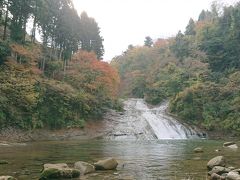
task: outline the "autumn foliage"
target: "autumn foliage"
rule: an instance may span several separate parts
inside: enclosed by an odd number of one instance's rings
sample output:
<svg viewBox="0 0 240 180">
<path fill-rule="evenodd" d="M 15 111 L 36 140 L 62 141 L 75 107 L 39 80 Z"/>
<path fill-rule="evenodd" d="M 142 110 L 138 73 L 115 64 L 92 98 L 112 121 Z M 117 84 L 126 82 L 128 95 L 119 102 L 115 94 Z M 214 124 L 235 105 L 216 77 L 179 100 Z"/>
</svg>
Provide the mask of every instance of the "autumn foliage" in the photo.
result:
<svg viewBox="0 0 240 180">
<path fill-rule="evenodd" d="M 85 89 L 88 93 L 96 94 L 101 91 L 106 96 L 111 99 L 116 99 L 119 82 L 119 77 L 117 71 L 110 66 L 107 62 L 98 61 L 96 55 L 92 52 L 82 51 L 77 52 L 70 63 L 70 66 L 67 72 L 67 76 L 66 78 L 70 77 L 70 81 L 74 81 L 72 84 L 78 88 L 80 87 Z"/>
<path fill-rule="evenodd" d="M 106 62 L 99 61 L 93 52 L 80 51 L 74 55 L 68 64 L 65 70 L 62 69 L 57 75 L 50 77 L 45 76 L 40 73 L 36 73 L 36 69 L 40 71 L 35 64 L 40 55 L 31 52 L 31 48 L 39 48 L 28 46 L 27 48 L 16 44 L 11 44 L 11 50 L 12 54 L 4 64 L 0 66 L 0 127 L 11 126 L 15 126 L 26 129 L 47 127 L 52 128 L 59 128 L 68 126 L 73 127 L 84 127 L 84 122 L 91 118 L 100 119 L 106 109 L 115 107 L 117 100 L 117 92 L 119 84 L 119 77 L 117 71 Z"/>
</svg>

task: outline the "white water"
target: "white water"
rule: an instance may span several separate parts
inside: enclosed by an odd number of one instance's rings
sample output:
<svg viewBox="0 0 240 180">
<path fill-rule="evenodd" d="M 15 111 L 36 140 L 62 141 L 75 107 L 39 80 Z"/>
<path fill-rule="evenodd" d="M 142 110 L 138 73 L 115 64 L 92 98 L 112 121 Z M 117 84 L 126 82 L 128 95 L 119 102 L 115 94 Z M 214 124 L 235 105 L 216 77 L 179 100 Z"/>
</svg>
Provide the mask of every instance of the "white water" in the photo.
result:
<svg viewBox="0 0 240 180">
<path fill-rule="evenodd" d="M 141 114 L 149 124 L 153 130 L 155 134 L 158 139 L 185 139 L 193 137 L 194 133 L 195 135 L 196 133 L 192 128 L 188 127 L 185 126 L 179 123 L 178 121 L 166 114 L 167 106 L 168 108 L 168 104 L 169 103 L 165 102 L 158 107 L 150 109 L 142 99 L 137 99 L 136 102 L 136 109 L 142 112 L 142 114 Z"/>
<path fill-rule="evenodd" d="M 124 139 L 128 138 L 141 139 L 149 139 L 147 140 L 156 139 L 178 139 L 197 138 L 197 132 L 192 128 L 187 126 L 180 123 L 175 119 L 168 115 L 166 112 L 168 105 L 167 101 L 159 106 L 154 108 L 150 108 L 144 101 L 143 99 L 129 99 L 124 103 L 124 107 L 125 111 L 124 114 L 120 116 L 114 117 L 114 124 L 110 127 L 111 131 L 110 136 L 116 139 Z"/>
</svg>

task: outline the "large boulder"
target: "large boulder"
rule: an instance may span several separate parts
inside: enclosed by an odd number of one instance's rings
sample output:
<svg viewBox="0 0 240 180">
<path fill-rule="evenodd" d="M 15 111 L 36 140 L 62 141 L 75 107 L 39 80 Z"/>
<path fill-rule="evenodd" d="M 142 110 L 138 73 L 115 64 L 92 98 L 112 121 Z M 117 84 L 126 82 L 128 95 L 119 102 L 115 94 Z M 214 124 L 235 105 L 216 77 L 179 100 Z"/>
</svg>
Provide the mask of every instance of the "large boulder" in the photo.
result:
<svg viewBox="0 0 240 180">
<path fill-rule="evenodd" d="M 215 166 L 220 166 L 225 167 L 225 160 L 223 156 L 219 156 L 212 158 L 207 164 L 207 168 L 210 169 L 211 169 Z"/>
<path fill-rule="evenodd" d="M 240 176 L 238 172 L 232 172 L 232 171 L 228 173 L 226 177 L 227 180 L 240 180 Z"/>
<path fill-rule="evenodd" d="M 198 147 L 194 149 L 194 152 L 197 153 L 202 153 L 203 152 L 203 148 L 202 147 Z"/>
<path fill-rule="evenodd" d="M 0 176 L 0 180 L 15 180 L 17 179 L 11 176 Z"/>
<path fill-rule="evenodd" d="M 73 169 L 69 168 L 67 164 L 63 163 L 58 163 L 60 164 L 44 164 L 44 168 L 41 174 L 40 180 L 62 178 L 76 178 L 80 176 L 80 171 L 76 169 Z"/>
<path fill-rule="evenodd" d="M 118 162 L 113 158 L 109 158 L 107 159 L 101 160 L 96 163 L 94 163 L 95 169 L 98 170 L 113 170 L 117 168 L 118 164 Z"/>
<path fill-rule="evenodd" d="M 74 168 L 80 171 L 80 173 L 84 175 L 90 173 L 95 172 L 95 166 L 94 166 L 90 164 L 85 162 L 79 161 L 80 162 L 76 162 L 74 165 Z"/>
</svg>

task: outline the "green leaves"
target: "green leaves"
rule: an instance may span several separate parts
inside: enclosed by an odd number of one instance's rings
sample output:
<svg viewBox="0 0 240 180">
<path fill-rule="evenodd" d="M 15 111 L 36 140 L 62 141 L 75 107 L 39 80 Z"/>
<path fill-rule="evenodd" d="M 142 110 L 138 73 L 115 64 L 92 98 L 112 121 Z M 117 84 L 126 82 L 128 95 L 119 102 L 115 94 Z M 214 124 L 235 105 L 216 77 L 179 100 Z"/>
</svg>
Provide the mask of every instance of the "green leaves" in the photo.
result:
<svg viewBox="0 0 240 180">
<path fill-rule="evenodd" d="M 11 53 L 9 45 L 7 42 L 0 41 L 0 65 L 4 63 L 6 59 L 6 57 L 10 55 Z"/>
</svg>

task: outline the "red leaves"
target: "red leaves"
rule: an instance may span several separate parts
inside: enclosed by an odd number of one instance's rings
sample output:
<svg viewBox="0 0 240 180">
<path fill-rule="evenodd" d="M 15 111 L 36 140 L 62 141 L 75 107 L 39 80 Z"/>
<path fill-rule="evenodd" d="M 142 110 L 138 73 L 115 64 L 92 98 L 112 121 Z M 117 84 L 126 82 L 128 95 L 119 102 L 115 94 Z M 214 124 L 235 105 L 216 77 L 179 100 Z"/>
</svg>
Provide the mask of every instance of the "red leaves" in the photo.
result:
<svg viewBox="0 0 240 180">
<path fill-rule="evenodd" d="M 79 86 L 92 93 L 96 94 L 100 94 L 106 96 L 111 99 L 115 99 L 116 97 L 119 84 L 119 77 L 117 71 L 110 66 L 107 62 L 99 61 L 96 56 L 93 52 L 79 51 L 80 52 L 76 53 L 72 60 L 70 64 L 70 71 L 71 76 L 77 78 L 75 83 L 79 82 Z"/>
</svg>

